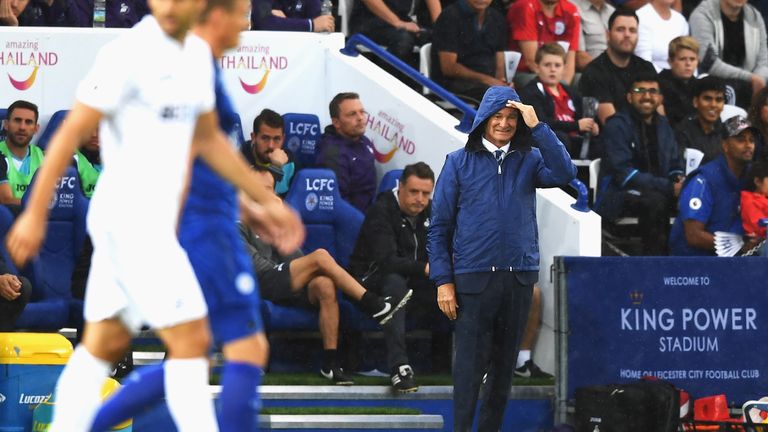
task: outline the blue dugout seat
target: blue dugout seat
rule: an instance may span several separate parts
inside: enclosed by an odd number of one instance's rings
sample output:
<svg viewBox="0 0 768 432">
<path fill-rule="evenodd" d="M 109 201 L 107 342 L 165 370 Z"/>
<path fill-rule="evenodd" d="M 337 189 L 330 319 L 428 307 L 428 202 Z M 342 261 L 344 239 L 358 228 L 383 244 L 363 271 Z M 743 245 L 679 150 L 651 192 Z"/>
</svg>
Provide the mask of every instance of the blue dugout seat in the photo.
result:
<svg viewBox="0 0 768 432">
<path fill-rule="evenodd" d="M 37 142 L 37 146 L 41 148 L 42 150 L 46 150 L 48 144 L 53 135 L 60 125 L 66 116 L 69 110 L 58 110 L 52 115 L 47 124 L 38 138 Z"/>
<path fill-rule="evenodd" d="M 307 254 L 321 247 L 328 251 L 340 265 L 346 266 L 355 244 L 364 215 L 341 198 L 337 188 L 335 174 L 329 169 L 303 169 L 296 173 L 292 186 L 285 200 L 290 205 L 298 211 L 306 228 L 307 234 L 302 250 Z M 316 330 L 318 317 L 315 311 L 293 307 L 276 305 L 265 299 L 261 307 L 262 316 L 269 331 L 294 330 Z M 340 298 L 339 302 L 342 315 L 356 308 L 350 302 Z M 371 320 L 372 325 L 377 325 Z"/>
<path fill-rule="evenodd" d="M 50 212 L 45 241 L 38 255 L 23 273 L 31 280 L 33 287 L 32 299 L 17 321 L 17 328 L 55 330 L 67 326 L 79 326 L 82 322 L 82 301 L 73 299 L 71 292 L 71 278 L 86 235 L 86 216 L 89 202 L 82 192 L 76 168 L 70 166 L 59 181 L 50 208 Z M 26 193 L 22 199 L 22 206 L 25 206 L 30 193 Z M 34 187 L 34 178 L 29 190 Z"/>
<path fill-rule="evenodd" d="M 391 190 L 397 186 L 398 181 L 402 175 L 403 169 L 394 169 L 385 173 L 381 180 L 379 184 L 378 192 L 379 194 L 385 191 Z"/>
<path fill-rule="evenodd" d="M 296 173 L 293 183 L 284 201 L 298 211 L 305 226 L 307 234 L 302 249 L 306 254 L 320 248 L 326 249 L 336 260 L 341 265 L 346 268 L 365 215 L 341 198 L 338 188 L 335 174 L 330 169 L 304 169 Z"/>
<path fill-rule="evenodd" d="M 243 156 L 250 165 L 255 165 L 255 160 L 252 152 L 252 148 L 250 138 L 245 136 L 243 127 L 242 120 L 239 114 L 235 114 L 237 115 L 237 123 L 239 126 L 239 147 L 241 152 Z"/>
<path fill-rule="evenodd" d="M 285 138 L 284 149 L 291 152 L 294 157 L 294 161 L 302 168 L 314 167 L 315 163 L 317 148 L 322 132 L 321 125 L 318 116 L 314 114 L 294 113 L 287 113 L 282 116 L 285 123 Z"/>
</svg>

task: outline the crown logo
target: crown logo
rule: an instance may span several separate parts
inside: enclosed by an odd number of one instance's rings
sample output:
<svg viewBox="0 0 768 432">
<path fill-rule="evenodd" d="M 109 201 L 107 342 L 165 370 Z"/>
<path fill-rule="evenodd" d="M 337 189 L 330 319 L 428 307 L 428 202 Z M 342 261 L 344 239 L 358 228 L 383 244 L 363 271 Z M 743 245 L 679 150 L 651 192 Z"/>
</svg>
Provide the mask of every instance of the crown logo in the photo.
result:
<svg viewBox="0 0 768 432">
<path fill-rule="evenodd" d="M 644 294 L 640 291 L 634 290 L 629 293 L 629 296 L 631 301 L 633 305 L 640 305 L 642 302 Z"/>
</svg>

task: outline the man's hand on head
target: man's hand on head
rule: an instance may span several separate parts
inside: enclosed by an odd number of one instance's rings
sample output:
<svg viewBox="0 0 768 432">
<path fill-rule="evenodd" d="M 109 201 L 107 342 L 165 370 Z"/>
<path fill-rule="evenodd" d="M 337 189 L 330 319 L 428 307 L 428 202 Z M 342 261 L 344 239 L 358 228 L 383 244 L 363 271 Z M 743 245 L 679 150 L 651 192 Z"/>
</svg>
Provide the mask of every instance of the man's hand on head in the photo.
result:
<svg viewBox="0 0 768 432">
<path fill-rule="evenodd" d="M 538 118 L 534 109 L 531 105 L 524 104 L 516 101 L 508 100 L 506 106 L 506 107 L 515 108 L 521 113 L 523 120 L 528 127 L 531 128 L 535 127 L 539 122 Z"/>
</svg>

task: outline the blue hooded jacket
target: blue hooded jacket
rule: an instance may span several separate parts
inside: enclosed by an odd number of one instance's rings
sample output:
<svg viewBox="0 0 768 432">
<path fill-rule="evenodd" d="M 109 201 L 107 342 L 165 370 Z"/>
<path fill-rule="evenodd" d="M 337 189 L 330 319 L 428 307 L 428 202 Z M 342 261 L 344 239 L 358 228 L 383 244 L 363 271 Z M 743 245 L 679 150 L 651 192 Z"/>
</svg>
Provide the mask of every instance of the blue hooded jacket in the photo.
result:
<svg viewBox="0 0 768 432">
<path fill-rule="evenodd" d="M 506 106 L 508 100 L 521 101 L 513 89 L 503 86 L 496 86 L 488 89 L 484 96 L 473 124 L 465 147 L 449 154 L 437 182 L 432 203 L 432 217 L 428 235 L 427 248 L 430 266 L 430 278 L 438 285 L 453 282 L 456 274 L 497 271 L 539 271 L 538 231 L 536 219 L 535 188 L 564 185 L 575 178 L 576 170 L 565 148 L 547 124 L 541 122 L 532 129 L 528 128 L 522 117 L 518 117 L 517 128 L 508 153 L 500 168 L 494 156 L 481 143 L 488 118 Z"/>
</svg>

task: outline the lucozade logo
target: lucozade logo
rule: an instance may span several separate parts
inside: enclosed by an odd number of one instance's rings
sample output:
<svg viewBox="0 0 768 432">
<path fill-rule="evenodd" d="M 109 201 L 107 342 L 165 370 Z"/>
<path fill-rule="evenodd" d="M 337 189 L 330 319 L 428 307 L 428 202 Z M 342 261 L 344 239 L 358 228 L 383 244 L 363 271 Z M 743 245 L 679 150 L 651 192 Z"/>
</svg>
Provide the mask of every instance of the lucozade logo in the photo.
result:
<svg viewBox="0 0 768 432">
<path fill-rule="evenodd" d="M 7 69 L 14 68 L 13 74 L 10 70 L 7 74 L 10 84 L 16 89 L 20 91 L 25 91 L 31 88 L 36 81 L 39 72 L 42 68 L 54 66 L 58 63 L 58 53 L 50 51 L 41 51 L 37 40 L 8 40 L 0 52 L 0 66 L 4 66 Z M 32 70 L 28 71 L 31 66 Z"/>
</svg>

